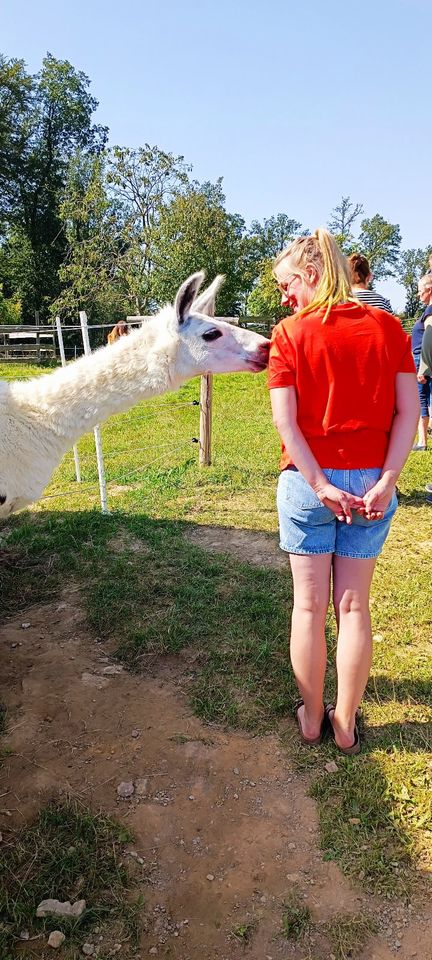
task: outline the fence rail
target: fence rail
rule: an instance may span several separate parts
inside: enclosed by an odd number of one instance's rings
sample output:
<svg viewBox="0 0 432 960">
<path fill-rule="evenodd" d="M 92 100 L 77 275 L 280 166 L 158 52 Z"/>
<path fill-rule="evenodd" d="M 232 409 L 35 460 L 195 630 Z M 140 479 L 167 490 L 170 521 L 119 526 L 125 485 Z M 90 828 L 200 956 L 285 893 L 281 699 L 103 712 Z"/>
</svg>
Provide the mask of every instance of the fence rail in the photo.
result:
<svg viewBox="0 0 432 960">
<path fill-rule="evenodd" d="M 80 325 L 62 325 L 58 316 L 55 321 L 55 325 L 16 325 L 0 326 L 0 362 L 41 362 L 47 359 L 58 359 L 64 367 L 69 357 L 75 358 L 84 353 L 88 356 L 92 351 L 88 331 L 103 331 L 113 328 L 113 324 L 88 324 L 86 311 L 80 311 Z M 191 406 L 200 406 L 199 437 L 191 437 L 189 442 L 198 444 L 200 466 L 209 466 L 211 462 L 211 447 L 213 404 L 213 376 L 209 374 L 201 377 L 200 399 L 178 404 L 165 404 L 167 408 Z M 97 425 L 94 430 L 95 447 L 98 471 L 101 508 L 103 513 L 109 513 L 107 483 L 105 474 L 104 455 L 100 429 Z M 274 322 L 273 318 L 263 317 L 220 317 L 216 318 L 269 337 Z M 73 452 L 76 482 L 86 489 L 90 484 L 82 484 L 80 457 L 77 447 L 73 446 Z M 132 326 L 140 326 L 150 317 L 146 316 L 127 316 L 127 323 Z M 72 332 L 77 335 L 77 341 L 69 349 L 64 338 Z M 65 490 L 48 496 L 43 499 L 55 499 L 65 495 Z M 145 468 L 139 467 L 131 473 L 138 473 Z"/>
</svg>

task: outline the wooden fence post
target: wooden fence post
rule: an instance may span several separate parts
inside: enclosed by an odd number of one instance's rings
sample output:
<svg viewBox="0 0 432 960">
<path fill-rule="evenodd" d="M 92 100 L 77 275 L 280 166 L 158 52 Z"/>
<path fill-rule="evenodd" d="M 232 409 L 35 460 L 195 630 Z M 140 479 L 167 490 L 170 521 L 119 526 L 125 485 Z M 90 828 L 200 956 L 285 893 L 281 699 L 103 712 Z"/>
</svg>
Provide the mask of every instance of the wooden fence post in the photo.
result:
<svg viewBox="0 0 432 960">
<path fill-rule="evenodd" d="M 206 374 L 201 377 L 200 406 L 200 433 L 199 456 L 199 462 L 200 466 L 209 466 L 211 463 L 211 443 L 212 421 L 213 374 Z"/>
<path fill-rule="evenodd" d="M 206 374 L 201 377 L 200 404 L 200 433 L 199 456 L 199 466 L 211 466 L 211 445 L 212 423 L 213 374 Z M 214 309 L 209 308 L 206 315 L 210 317 L 214 316 Z"/>
</svg>

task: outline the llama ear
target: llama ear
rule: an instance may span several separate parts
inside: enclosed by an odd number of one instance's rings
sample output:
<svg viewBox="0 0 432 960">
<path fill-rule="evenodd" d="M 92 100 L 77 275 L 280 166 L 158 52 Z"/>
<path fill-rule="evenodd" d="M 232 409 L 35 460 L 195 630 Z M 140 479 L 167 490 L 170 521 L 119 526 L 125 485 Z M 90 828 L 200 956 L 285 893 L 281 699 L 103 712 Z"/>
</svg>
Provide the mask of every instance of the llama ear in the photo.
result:
<svg viewBox="0 0 432 960">
<path fill-rule="evenodd" d="M 224 275 L 218 275 L 209 286 L 206 290 L 201 293 L 193 303 L 193 312 L 201 313 L 210 316 L 214 316 L 215 305 L 215 301 L 217 294 L 225 279 Z"/>
<path fill-rule="evenodd" d="M 200 287 L 204 279 L 204 272 L 200 271 L 192 275 L 182 284 L 177 293 L 174 304 L 177 319 L 179 324 L 182 324 L 190 314 L 192 305 L 198 293 Z"/>
</svg>

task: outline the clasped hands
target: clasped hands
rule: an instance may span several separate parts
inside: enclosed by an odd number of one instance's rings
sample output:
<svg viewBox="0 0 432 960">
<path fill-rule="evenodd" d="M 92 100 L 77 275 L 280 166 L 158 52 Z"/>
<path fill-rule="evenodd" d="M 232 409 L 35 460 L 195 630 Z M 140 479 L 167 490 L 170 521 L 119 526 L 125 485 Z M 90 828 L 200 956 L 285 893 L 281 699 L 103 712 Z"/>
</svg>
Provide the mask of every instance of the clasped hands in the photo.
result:
<svg viewBox="0 0 432 960">
<path fill-rule="evenodd" d="M 394 483 L 390 483 L 386 480 L 380 479 L 363 497 L 359 497 L 340 489 L 329 482 L 314 490 L 322 504 L 329 508 L 335 515 L 337 519 L 348 524 L 352 524 L 352 510 L 372 521 L 382 519 L 386 510 L 389 505 L 393 495 L 395 487 Z"/>
</svg>

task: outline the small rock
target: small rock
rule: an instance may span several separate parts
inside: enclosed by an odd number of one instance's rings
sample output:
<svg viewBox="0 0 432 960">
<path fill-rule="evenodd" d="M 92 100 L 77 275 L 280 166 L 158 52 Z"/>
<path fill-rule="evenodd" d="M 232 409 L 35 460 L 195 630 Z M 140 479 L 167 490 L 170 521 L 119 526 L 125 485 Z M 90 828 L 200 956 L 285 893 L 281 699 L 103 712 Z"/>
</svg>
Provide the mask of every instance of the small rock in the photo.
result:
<svg viewBox="0 0 432 960">
<path fill-rule="evenodd" d="M 110 665 L 103 668 L 101 672 L 105 675 L 111 676 L 120 674 L 124 672 L 124 667 L 119 664 L 113 664 L 115 665 Z"/>
<path fill-rule="evenodd" d="M 92 943 L 87 942 L 83 944 L 82 949 L 82 953 L 87 956 L 89 956 L 93 955 L 95 948 L 94 944 Z"/>
<path fill-rule="evenodd" d="M 21 624 L 21 628 L 23 629 L 27 629 L 31 627 L 31 623 L 29 622 L 24 622 Z"/>
<path fill-rule="evenodd" d="M 233 769 L 233 773 L 237 776 L 238 776 L 240 772 L 238 767 L 234 767 Z"/>
<path fill-rule="evenodd" d="M 58 949 L 64 942 L 66 938 L 64 934 L 60 930 L 55 930 L 50 933 L 48 940 L 48 945 L 54 949 Z"/>
<path fill-rule="evenodd" d="M 195 799 L 194 795 L 189 795 L 189 800 L 191 801 L 195 800 Z"/>
<path fill-rule="evenodd" d="M 80 917 L 86 908 L 86 900 L 81 900 L 77 901 L 72 905 L 69 901 L 61 902 L 59 900 L 48 898 L 40 903 L 37 908 L 36 913 L 36 917 L 45 917 L 51 914 L 66 917 Z"/>
<path fill-rule="evenodd" d="M 373 640 L 376 642 L 382 642 L 384 638 L 382 634 L 376 633 L 378 634 L 373 635 Z"/>
<path fill-rule="evenodd" d="M 334 773 L 338 772 L 338 767 L 335 761 L 331 760 L 333 761 L 328 761 L 325 765 L 325 770 L 329 773 Z"/>
<path fill-rule="evenodd" d="M 128 798 L 134 794 L 135 788 L 133 782 L 129 781 L 130 782 L 122 782 L 118 785 L 117 789 L 117 793 L 119 797 L 124 798 Z"/>
<path fill-rule="evenodd" d="M 214 879 L 214 875 L 212 874 L 207 874 L 206 879 L 209 881 L 213 881 Z"/>
<path fill-rule="evenodd" d="M 146 796 L 148 791 L 148 778 L 140 778 L 135 781 L 135 792 L 137 796 Z"/>
<path fill-rule="evenodd" d="M 30 939 L 30 934 L 28 930 L 22 930 L 19 935 L 20 940 L 22 940 L 26 941 Z"/>
<path fill-rule="evenodd" d="M 234 799 L 237 800 L 239 799 L 239 795 L 236 793 L 234 793 L 233 796 Z"/>
<path fill-rule="evenodd" d="M 136 739 L 137 738 L 140 736 L 140 731 L 137 729 L 133 729 L 131 732 L 131 737 Z"/>
<path fill-rule="evenodd" d="M 359 825 L 361 822 L 360 818 L 356 817 L 353 817 L 349 818 L 349 823 L 353 825 Z"/>
</svg>

